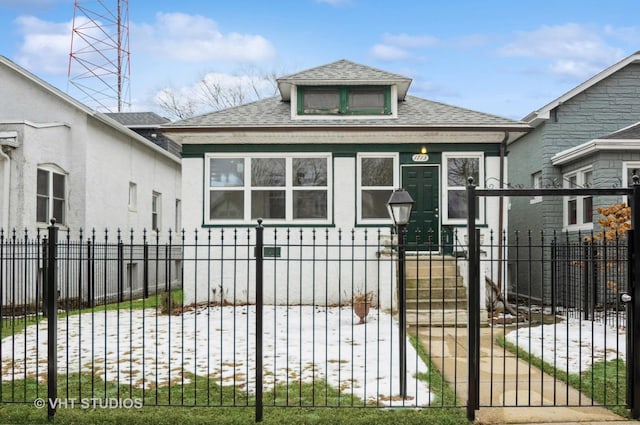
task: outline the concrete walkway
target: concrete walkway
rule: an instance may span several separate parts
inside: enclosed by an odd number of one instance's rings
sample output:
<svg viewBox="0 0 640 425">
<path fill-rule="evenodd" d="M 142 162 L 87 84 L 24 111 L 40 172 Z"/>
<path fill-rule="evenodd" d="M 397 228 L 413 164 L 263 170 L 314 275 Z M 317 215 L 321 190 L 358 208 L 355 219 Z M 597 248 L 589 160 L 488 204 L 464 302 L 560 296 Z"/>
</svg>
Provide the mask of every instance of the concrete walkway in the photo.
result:
<svg viewBox="0 0 640 425">
<path fill-rule="evenodd" d="M 640 421 L 629 421 L 600 406 L 594 406 L 591 400 L 574 389 L 535 368 L 493 342 L 502 330 L 488 328 L 481 328 L 480 363 L 480 405 L 497 407 L 481 407 L 476 416 L 476 424 L 538 424 L 542 423 L 565 424 L 608 424 L 612 425 L 625 424 L 636 424 L 640 425 Z M 439 327 L 420 327 L 418 334 L 434 362 L 449 383 L 454 383 L 454 391 L 463 405 L 467 402 L 467 328 Z M 586 407 L 555 407 L 554 404 L 565 405 L 578 405 Z"/>
</svg>

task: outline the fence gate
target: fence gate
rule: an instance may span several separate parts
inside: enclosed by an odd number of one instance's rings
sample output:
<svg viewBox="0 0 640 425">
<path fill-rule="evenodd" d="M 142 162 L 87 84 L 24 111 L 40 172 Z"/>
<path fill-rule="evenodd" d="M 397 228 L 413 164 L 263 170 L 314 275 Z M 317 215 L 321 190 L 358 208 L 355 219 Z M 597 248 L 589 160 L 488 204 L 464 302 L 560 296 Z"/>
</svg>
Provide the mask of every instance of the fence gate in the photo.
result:
<svg viewBox="0 0 640 425">
<path fill-rule="evenodd" d="M 640 276 L 640 259 L 636 254 L 636 248 L 640 245 L 640 179 L 634 175 L 633 184 L 630 188 L 538 189 L 476 189 L 471 179 L 467 188 L 469 269 L 468 300 L 468 384 L 467 417 L 474 421 L 476 412 L 480 407 L 550 406 L 625 406 L 631 409 L 633 417 L 640 418 L 640 285 L 634 277 Z M 628 196 L 631 209 L 631 228 L 625 235 L 602 239 L 596 232 L 546 232 L 507 233 L 482 239 L 475 223 L 478 199 L 494 197 L 588 197 L 620 195 Z M 509 301 L 503 293 L 502 282 L 493 282 L 496 274 L 509 285 L 509 293 L 526 295 Z M 481 319 L 481 304 L 487 302 L 487 320 Z M 486 286 L 486 301 L 481 299 L 481 284 Z"/>
</svg>

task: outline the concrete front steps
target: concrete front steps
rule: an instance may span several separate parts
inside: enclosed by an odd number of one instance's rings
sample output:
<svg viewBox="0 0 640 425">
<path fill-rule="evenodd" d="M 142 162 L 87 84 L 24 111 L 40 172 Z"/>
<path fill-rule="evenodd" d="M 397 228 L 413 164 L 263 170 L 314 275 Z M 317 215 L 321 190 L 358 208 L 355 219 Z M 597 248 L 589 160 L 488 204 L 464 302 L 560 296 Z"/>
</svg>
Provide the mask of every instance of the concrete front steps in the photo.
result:
<svg viewBox="0 0 640 425">
<path fill-rule="evenodd" d="M 406 263 L 406 302 L 407 322 L 408 326 L 453 327 L 467 327 L 467 292 L 461 275 L 459 262 L 463 261 L 452 256 L 432 255 L 424 255 L 414 256 L 408 255 Z"/>
</svg>

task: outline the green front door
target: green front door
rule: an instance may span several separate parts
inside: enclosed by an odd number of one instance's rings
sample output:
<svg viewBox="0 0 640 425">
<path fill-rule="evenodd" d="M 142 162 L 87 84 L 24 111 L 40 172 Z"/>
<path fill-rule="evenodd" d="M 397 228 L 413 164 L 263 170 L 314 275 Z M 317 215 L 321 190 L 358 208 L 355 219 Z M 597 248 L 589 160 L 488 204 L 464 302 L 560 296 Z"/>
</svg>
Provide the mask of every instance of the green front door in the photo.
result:
<svg viewBox="0 0 640 425">
<path fill-rule="evenodd" d="M 434 165 L 422 165 L 418 166 L 402 166 L 402 185 L 409 193 L 415 202 L 411 215 L 410 222 L 407 228 L 407 235 L 408 249 L 423 251 L 438 251 L 440 236 L 439 213 L 439 167 Z M 419 246 L 415 245 L 419 235 Z"/>
</svg>

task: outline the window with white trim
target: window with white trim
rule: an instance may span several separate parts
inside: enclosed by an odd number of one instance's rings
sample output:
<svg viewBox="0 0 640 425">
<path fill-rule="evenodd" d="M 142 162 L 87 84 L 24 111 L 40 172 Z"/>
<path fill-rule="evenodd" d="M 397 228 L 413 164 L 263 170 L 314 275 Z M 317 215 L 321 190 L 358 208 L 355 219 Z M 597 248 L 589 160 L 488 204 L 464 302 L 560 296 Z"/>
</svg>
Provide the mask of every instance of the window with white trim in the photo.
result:
<svg viewBox="0 0 640 425">
<path fill-rule="evenodd" d="M 443 222 L 449 224 L 459 224 L 466 223 L 468 214 L 466 189 L 469 182 L 469 177 L 473 178 L 474 184 L 478 187 L 483 187 L 484 177 L 484 157 L 483 153 L 473 153 L 469 152 L 459 153 L 449 153 L 445 152 L 443 155 L 443 176 L 444 188 L 443 193 L 444 197 L 443 201 L 444 215 Z M 476 219 L 482 221 L 484 216 L 483 205 L 483 201 L 477 196 L 476 215 Z"/>
<path fill-rule="evenodd" d="M 205 196 L 205 222 L 210 224 L 234 222 L 247 223 L 261 218 L 273 222 L 328 223 L 331 204 L 329 193 L 331 173 L 330 154 L 258 154 L 245 156 L 216 154 L 206 156 L 207 189 Z"/>
<path fill-rule="evenodd" d="M 564 197 L 563 207 L 564 225 L 567 228 L 592 228 L 593 224 L 593 197 L 590 195 L 573 195 Z M 592 184 L 592 168 L 588 167 L 563 175 L 564 188 L 589 188 Z"/>
<path fill-rule="evenodd" d="M 297 91 L 298 115 L 391 115 L 391 91 L 390 86 L 298 86 Z"/>
<path fill-rule="evenodd" d="M 133 182 L 129 182 L 128 203 L 128 209 L 131 211 L 136 211 L 137 207 L 137 184 Z"/>
<path fill-rule="evenodd" d="M 543 188 L 542 179 L 542 171 L 538 171 L 538 172 L 532 174 L 532 187 L 535 189 L 539 189 Z M 542 202 L 542 196 L 535 196 L 530 199 L 530 204 L 533 204 Z"/>
<path fill-rule="evenodd" d="M 636 175 L 640 176 L 640 162 L 634 161 L 636 162 L 623 162 L 623 172 L 622 183 L 623 187 L 629 187 L 633 182 L 633 175 Z"/>
<path fill-rule="evenodd" d="M 63 225 L 66 223 L 66 188 L 65 175 L 49 168 L 38 168 L 37 173 L 37 185 L 36 220 L 40 223 L 49 223 L 50 218 L 55 218 L 57 223 Z"/>
<path fill-rule="evenodd" d="M 635 175 L 640 176 L 640 162 L 636 161 L 624 161 L 622 168 L 623 168 L 622 173 L 622 187 L 630 187 L 633 183 L 633 176 Z M 623 200 L 628 206 L 630 202 L 628 196 L 624 196 Z"/>
<path fill-rule="evenodd" d="M 174 229 L 176 233 L 180 232 L 182 227 L 181 200 L 176 198 L 175 203 L 175 227 Z"/>
<path fill-rule="evenodd" d="M 386 222 L 390 220 L 387 204 L 391 194 L 398 185 L 398 156 L 394 154 L 384 154 L 369 153 L 358 155 L 357 164 L 357 184 L 358 188 L 357 195 L 357 211 L 359 223 L 375 223 Z"/>
<path fill-rule="evenodd" d="M 160 231 L 161 225 L 161 193 L 153 191 L 152 196 L 152 230 L 158 232 L 156 231 Z"/>
</svg>

